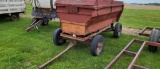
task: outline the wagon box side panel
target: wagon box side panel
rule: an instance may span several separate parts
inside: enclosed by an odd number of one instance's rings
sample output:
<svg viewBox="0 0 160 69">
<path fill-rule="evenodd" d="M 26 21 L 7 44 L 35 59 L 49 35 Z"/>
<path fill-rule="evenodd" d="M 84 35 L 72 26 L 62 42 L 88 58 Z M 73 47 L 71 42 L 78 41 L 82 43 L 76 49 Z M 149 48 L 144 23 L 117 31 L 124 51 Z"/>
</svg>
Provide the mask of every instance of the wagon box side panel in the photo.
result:
<svg viewBox="0 0 160 69">
<path fill-rule="evenodd" d="M 116 18 L 118 17 L 120 12 L 113 12 L 112 14 L 108 16 L 108 18 L 112 18 L 112 23 L 119 22 L 116 20 L 120 18 Z"/>
<path fill-rule="evenodd" d="M 112 4 L 113 0 L 97 0 L 98 2 L 97 1 L 98 5 L 98 6 L 103 5 L 108 6 Z"/>
<path fill-rule="evenodd" d="M 87 22 L 91 17 L 92 13 L 89 13 L 93 10 L 92 9 L 80 8 L 81 7 L 69 8 L 71 9 L 67 8 L 67 5 L 63 5 L 59 6 L 61 5 L 57 6 L 56 13 L 57 11 L 58 16 L 60 19 L 61 20 L 73 22 L 82 23 L 87 23 Z M 76 11 L 78 12 L 73 13 L 71 12 L 76 10 L 73 9 L 78 9 Z"/>
<path fill-rule="evenodd" d="M 113 6 L 112 8 L 112 12 L 121 12 L 123 9 L 123 7 L 121 6 Z"/>
<path fill-rule="evenodd" d="M 87 26 L 86 25 L 87 34 L 98 31 L 99 30 L 103 28 L 108 27 L 109 28 L 112 22 L 112 18 L 108 18 L 110 19 L 107 19 L 97 23 L 93 23 Z"/>
<path fill-rule="evenodd" d="M 121 6 L 121 11 L 119 11 L 117 15 L 118 15 L 116 18 L 117 23 L 118 22 L 122 14 L 124 7 L 123 9 L 124 5 Z"/>
<path fill-rule="evenodd" d="M 75 5 L 95 5 L 96 0 L 57 0 L 56 3 L 58 4 L 62 4 Z"/>
<path fill-rule="evenodd" d="M 86 33 L 85 29 L 86 31 L 85 25 L 78 23 L 73 23 L 65 21 L 62 21 L 61 24 L 61 26 L 63 33 L 73 34 L 78 35 L 85 35 Z"/>
<path fill-rule="evenodd" d="M 93 11 L 93 9 L 84 8 L 78 7 L 80 6 L 72 5 L 73 6 L 76 8 L 70 8 L 72 9 L 67 8 L 67 5 L 62 5 L 60 6 L 61 5 L 57 6 L 56 11 L 57 12 L 61 13 L 72 14 L 85 15 L 92 15 L 92 13 L 89 13 Z M 75 13 L 69 13 L 69 10 L 75 10 L 73 9 L 77 9 L 77 12 Z"/>
<path fill-rule="evenodd" d="M 57 13 L 59 18 L 61 19 L 59 20 L 70 21 L 71 22 L 84 23 L 84 24 L 87 23 L 87 22 L 90 18 L 92 16 L 81 15 L 69 14 L 61 13 Z"/>
<path fill-rule="evenodd" d="M 102 8 L 98 10 L 98 15 L 101 15 L 110 14 L 112 10 L 111 7 L 112 6 L 108 7 Z"/>
<path fill-rule="evenodd" d="M 116 12 L 117 13 L 116 20 L 118 22 L 120 18 L 124 8 L 124 6 L 123 2 L 119 1 L 113 1 L 112 6 L 113 6 L 112 11 L 112 12 Z"/>
</svg>

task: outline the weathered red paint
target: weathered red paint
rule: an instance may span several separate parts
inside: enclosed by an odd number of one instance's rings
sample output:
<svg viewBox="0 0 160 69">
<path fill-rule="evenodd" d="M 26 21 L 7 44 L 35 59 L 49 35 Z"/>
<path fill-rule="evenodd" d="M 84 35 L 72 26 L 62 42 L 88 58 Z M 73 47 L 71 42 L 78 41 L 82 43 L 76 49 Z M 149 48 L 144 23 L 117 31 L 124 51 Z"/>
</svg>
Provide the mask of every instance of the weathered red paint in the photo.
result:
<svg viewBox="0 0 160 69">
<path fill-rule="evenodd" d="M 72 23 L 74 22 L 78 23 L 82 23 L 84 24 L 86 29 L 86 33 L 84 34 L 80 34 L 73 32 L 64 31 L 62 27 L 62 31 L 69 34 L 73 34 L 74 33 L 76 35 L 86 35 L 90 33 L 94 32 L 105 27 L 109 26 L 113 23 L 118 22 L 123 10 L 123 2 L 116 1 L 110 0 L 57 0 L 55 5 L 56 5 L 57 8 L 56 11 L 60 20 L 63 21 L 67 21 Z"/>
</svg>

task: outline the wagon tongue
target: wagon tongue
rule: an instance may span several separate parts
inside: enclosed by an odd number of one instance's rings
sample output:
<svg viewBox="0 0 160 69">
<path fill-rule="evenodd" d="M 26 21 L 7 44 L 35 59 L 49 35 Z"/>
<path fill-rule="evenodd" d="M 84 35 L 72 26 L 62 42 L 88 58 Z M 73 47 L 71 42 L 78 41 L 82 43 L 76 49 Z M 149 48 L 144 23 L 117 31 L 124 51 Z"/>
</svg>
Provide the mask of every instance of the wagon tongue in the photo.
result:
<svg viewBox="0 0 160 69">
<path fill-rule="evenodd" d="M 57 0 L 56 3 L 57 4 L 63 4 L 76 5 L 94 5 L 94 4 L 96 0 Z"/>
</svg>

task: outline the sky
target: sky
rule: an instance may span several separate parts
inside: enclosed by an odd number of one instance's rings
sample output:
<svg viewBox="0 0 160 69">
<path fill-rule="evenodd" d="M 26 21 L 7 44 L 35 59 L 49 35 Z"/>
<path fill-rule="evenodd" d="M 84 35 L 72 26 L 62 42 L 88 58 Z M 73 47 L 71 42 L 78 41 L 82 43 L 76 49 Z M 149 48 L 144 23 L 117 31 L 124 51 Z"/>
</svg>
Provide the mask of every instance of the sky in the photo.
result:
<svg viewBox="0 0 160 69">
<path fill-rule="evenodd" d="M 160 0 L 116 0 L 118 1 L 122 1 L 126 3 L 156 3 L 154 2 L 159 3 L 160 3 Z"/>
</svg>

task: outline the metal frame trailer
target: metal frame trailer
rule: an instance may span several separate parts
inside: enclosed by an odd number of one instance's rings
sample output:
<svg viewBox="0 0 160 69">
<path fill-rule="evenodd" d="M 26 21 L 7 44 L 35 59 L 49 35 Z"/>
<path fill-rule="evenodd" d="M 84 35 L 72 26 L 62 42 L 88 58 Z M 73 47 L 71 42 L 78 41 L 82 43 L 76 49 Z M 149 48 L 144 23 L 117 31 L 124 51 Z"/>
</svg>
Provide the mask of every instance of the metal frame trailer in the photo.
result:
<svg viewBox="0 0 160 69">
<path fill-rule="evenodd" d="M 1 18 L 8 17 L 10 17 L 12 21 L 16 21 L 19 20 L 19 14 L 21 13 L 25 13 L 26 9 L 25 2 L 24 0 L 1 0 L 0 3 L 0 14 Z"/>
<path fill-rule="evenodd" d="M 160 40 L 159 42 L 160 36 L 160 30 L 159 32 L 160 28 L 145 27 L 139 34 L 141 36 L 145 36 L 149 37 L 149 41 L 145 41 L 134 39 L 118 54 L 105 68 L 106 69 L 111 69 L 116 62 L 120 59 L 122 55 L 126 54 L 127 55 L 135 57 L 134 58 L 130 64 L 127 69 L 148 69 L 148 68 L 141 66 L 135 64 L 137 59 L 138 59 L 138 58 L 142 51 L 145 46 L 148 46 L 148 50 L 152 52 L 153 52 L 157 51 L 157 47 L 160 47 Z M 137 53 L 129 51 L 128 52 L 129 47 L 131 47 L 133 43 L 138 43 L 142 44 L 140 48 Z M 151 30 L 151 33 L 149 34 L 146 32 L 150 32 Z"/>
</svg>

